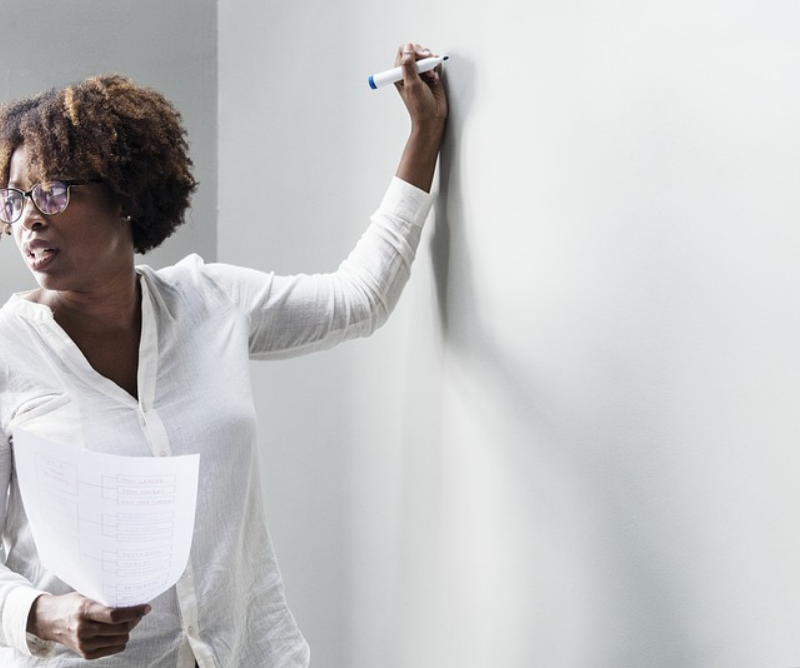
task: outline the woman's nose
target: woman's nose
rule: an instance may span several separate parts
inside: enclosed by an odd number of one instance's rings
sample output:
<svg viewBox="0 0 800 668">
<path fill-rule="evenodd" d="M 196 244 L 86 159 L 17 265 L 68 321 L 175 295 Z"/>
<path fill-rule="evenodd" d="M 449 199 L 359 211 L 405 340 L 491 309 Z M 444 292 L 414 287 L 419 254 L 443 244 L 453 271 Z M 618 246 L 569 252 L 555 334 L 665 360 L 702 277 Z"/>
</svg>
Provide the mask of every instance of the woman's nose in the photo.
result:
<svg viewBox="0 0 800 668">
<path fill-rule="evenodd" d="M 16 224 L 26 228 L 33 229 L 44 224 L 44 219 L 41 213 L 34 204 L 30 194 L 25 196 L 22 206 L 22 211 L 19 219 Z"/>
</svg>

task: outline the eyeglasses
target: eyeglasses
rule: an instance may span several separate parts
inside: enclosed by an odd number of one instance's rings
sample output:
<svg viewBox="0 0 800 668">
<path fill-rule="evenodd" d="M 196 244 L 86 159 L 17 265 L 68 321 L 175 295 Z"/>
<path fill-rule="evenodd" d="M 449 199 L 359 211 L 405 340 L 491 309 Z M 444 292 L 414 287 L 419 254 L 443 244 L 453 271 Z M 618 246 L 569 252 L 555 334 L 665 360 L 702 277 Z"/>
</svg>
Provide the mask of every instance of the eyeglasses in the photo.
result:
<svg viewBox="0 0 800 668">
<path fill-rule="evenodd" d="M 50 216 L 59 214 L 68 207 L 71 187 L 103 182 L 101 179 L 74 179 L 72 180 L 55 180 L 37 184 L 27 191 L 14 188 L 0 188 L 0 222 L 12 224 L 20 220 L 25 204 L 25 199 L 29 197 L 38 210 L 44 215 Z"/>
</svg>

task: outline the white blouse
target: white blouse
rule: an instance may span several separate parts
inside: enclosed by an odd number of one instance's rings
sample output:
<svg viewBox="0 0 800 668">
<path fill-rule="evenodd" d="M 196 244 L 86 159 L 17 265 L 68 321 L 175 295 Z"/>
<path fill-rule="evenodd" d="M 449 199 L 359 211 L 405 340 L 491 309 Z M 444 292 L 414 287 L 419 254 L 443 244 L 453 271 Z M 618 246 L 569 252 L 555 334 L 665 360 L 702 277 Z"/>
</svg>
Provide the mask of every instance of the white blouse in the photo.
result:
<svg viewBox="0 0 800 668">
<path fill-rule="evenodd" d="M 177 585 L 150 603 L 153 609 L 133 631 L 126 651 L 101 661 L 103 665 L 144 668 L 235 667 L 283 668 L 308 666 L 310 651 L 285 601 L 282 580 L 265 521 L 259 477 L 256 419 L 249 376 L 249 359 L 278 359 L 327 348 L 347 339 L 369 335 L 387 319 L 405 285 L 431 202 L 430 196 L 395 177 L 358 245 L 334 274 L 283 276 L 221 264 L 206 264 L 194 255 L 158 272 L 147 266 L 137 267 L 142 292 L 142 322 L 138 375 L 138 400 L 94 370 L 46 308 L 15 294 L 0 311 L 0 488 L 8 491 L 7 504 L 0 506 L 0 524 L 3 540 L 0 570 L 0 664 L 4 667 L 65 667 L 86 664 L 62 645 L 45 642 L 25 632 L 31 603 L 41 593 L 65 594 L 71 589 L 41 565 L 22 504 L 14 471 L 11 429 L 17 426 L 73 447 L 130 456 L 166 456 L 200 453 L 200 475 L 195 527 L 189 565 Z"/>
</svg>

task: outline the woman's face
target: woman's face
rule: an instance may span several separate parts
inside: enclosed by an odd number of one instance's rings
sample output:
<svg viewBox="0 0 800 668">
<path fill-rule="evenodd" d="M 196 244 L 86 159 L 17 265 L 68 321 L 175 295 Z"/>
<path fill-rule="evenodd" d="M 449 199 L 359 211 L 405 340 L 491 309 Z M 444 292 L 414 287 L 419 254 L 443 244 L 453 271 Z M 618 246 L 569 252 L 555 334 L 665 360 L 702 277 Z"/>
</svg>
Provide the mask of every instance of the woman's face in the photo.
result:
<svg viewBox="0 0 800 668">
<path fill-rule="evenodd" d="M 119 206 L 102 182 L 71 187 L 68 207 L 58 215 L 44 216 L 27 197 L 21 218 L 11 226 L 13 236 L 24 260 L 41 287 L 47 290 L 86 292 L 109 287 L 116 278 L 129 279 L 133 270 L 134 254 L 130 223 L 123 219 Z M 12 154 L 8 186 L 27 191 L 42 179 L 28 175 L 26 147 L 22 145 Z M 58 179 L 85 178 L 85 174 L 47 174 L 47 178 Z"/>
</svg>

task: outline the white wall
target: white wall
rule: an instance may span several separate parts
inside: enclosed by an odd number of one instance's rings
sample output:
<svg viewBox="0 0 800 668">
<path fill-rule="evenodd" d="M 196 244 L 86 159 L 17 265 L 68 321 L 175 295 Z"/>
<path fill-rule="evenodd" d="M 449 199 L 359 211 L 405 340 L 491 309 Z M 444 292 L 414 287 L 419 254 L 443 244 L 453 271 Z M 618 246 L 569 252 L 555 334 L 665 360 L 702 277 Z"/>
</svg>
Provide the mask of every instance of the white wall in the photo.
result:
<svg viewBox="0 0 800 668">
<path fill-rule="evenodd" d="M 368 91 L 364 76 L 391 64 L 396 45 L 410 38 L 452 55 L 446 67 L 453 112 L 440 168 L 439 195 L 410 285 L 393 320 L 374 337 L 322 355 L 259 367 L 255 376 L 262 412 L 266 482 L 273 532 L 292 604 L 321 666 L 346 668 L 459 666 L 463 668 L 785 667 L 800 665 L 800 533 L 800 455 L 799 205 L 800 5 L 792 2 L 611 2 L 375 3 L 360 0 L 291 4 L 230 0 L 220 4 L 220 259 L 284 271 L 333 269 L 357 237 L 395 167 L 408 125 L 393 90 Z"/>
<path fill-rule="evenodd" d="M 188 131 L 196 178 L 201 183 L 185 225 L 160 248 L 136 260 L 158 267 L 173 263 L 189 252 L 197 252 L 209 260 L 216 259 L 216 93 L 216 1 L 212 0 L 74 0 L 65 3 L 47 0 L 2 0 L 2 59 L 0 63 L 0 101 L 11 100 L 81 80 L 88 76 L 116 72 L 129 76 L 138 84 L 150 86 L 164 93 L 182 113 Z M 35 283 L 20 258 L 11 237 L 0 238 L 0 305 L 13 293 L 33 287 Z"/>
<path fill-rule="evenodd" d="M 219 258 L 284 272 L 331 270 L 354 244 L 394 170 L 408 125 L 395 92 L 367 90 L 366 74 L 390 65 L 396 45 L 410 38 L 452 55 L 446 70 L 453 111 L 437 185 L 439 194 L 408 290 L 391 322 L 373 338 L 308 358 L 257 366 L 254 375 L 262 422 L 265 483 L 273 532 L 293 608 L 314 649 L 315 665 L 331 668 L 473 668 L 781 667 L 800 665 L 799 496 L 800 388 L 798 227 L 800 6 L 792 2 L 614 2 L 374 3 L 355 0 L 288 4 L 225 0 L 219 5 Z M 112 69 L 164 91 L 185 114 L 201 184 L 191 223 L 147 261 L 159 266 L 191 251 L 215 257 L 215 8 L 211 2 L 5 0 L 0 95 L 4 100 Z M 0 242 L 0 300 L 29 283 L 9 239 Z"/>
</svg>

